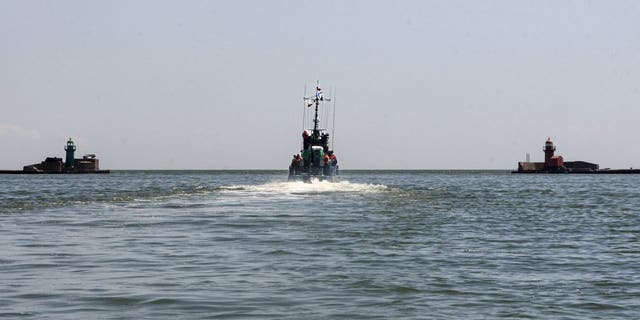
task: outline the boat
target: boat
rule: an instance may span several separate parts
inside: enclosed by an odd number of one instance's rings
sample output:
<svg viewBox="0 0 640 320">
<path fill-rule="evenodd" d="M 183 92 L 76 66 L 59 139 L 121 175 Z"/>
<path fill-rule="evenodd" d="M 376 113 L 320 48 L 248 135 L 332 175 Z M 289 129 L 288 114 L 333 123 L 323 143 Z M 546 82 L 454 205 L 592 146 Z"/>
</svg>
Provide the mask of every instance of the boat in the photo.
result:
<svg viewBox="0 0 640 320">
<path fill-rule="evenodd" d="M 301 181 L 309 183 L 316 181 L 324 181 L 335 182 L 339 180 L 339 169 L 337 157 L 330 145 L 330 136 L 326 129 L 320 128 L 319 108 L 329 108 L 327 103 L 336 100 L 329 98 L 325 98 L 318 81 L 316 83 L 315 94 L 307 97 L 305 92 L 303 99 L 305 106 L 305 115 L 309 108 L 314 108 L 313 119 L 313 127 L 305 130 L 304 117 L 303 118 L 302 147 L 299 153 L 294 155 L 289 169 L 288 181 Z M 335 125 L 335 113 L 333 112 L 333 122 Z M 324 115 L 328 115 L 327 111 Z"/>
</svg>

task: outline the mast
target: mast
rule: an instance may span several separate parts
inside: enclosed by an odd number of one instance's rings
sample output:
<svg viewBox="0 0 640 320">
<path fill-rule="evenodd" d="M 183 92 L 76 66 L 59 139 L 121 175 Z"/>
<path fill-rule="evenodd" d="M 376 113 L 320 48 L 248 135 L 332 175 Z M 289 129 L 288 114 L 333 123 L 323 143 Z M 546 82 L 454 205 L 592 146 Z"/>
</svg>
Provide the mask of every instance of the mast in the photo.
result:
<svg viewBox="0 0 640 320">
<path fill-rule="evenodd" d="M 320 122 L 318 113 L 319 111 L 319 106 L 321 101 L 331 101 L 330 97 L 326 99 L 323 96 L 322 91 L 319 85 L 319 80 L 316 83 L 316 91 L 315 96 L 310 97 L 306 97 L 303 99 L 312 102 L 308 105 L 314 104 L 315 106 L 313 123 L 314 125 L 313 130 L 311 136 L 314 143 L 316 143 L 320 138 L 320 133 L 319 122 Z"/>
<path fill-rule="evenodd" d="M 319 106 L 319 101 L 320 101 L 316 96 L 315 101 L 315 114 L 313 122 L 314 122 L 313 135 L 315 136 L 319 136 L 319 132 L 318 128 L 319 122 L 318 114 Z"/>
</svg>

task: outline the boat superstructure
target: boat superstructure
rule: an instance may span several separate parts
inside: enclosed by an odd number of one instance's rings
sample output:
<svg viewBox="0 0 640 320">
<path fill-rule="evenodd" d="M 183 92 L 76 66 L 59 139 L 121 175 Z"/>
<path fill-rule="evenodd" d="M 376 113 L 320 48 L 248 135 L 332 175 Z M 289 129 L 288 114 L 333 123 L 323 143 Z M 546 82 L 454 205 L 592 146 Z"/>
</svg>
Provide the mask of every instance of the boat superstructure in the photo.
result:
<svg viewBox="0 0 640 320">
<path fill-rule="evenodd" d="M 303 129 L 302 136 L 302 148 L 299 154 L 294 155 L 289 170 L 289 181 L 299 181 L 310 182 L 314 179 L 322 181 L 336 181 L 339 177 L 339 169 L 337 157 L 332 149 L 330 145 L 330 136 L 326 129 L 320 128 L 319 110 L 327 103 L 334 101 L 334 99 L 324 97 L 323 92 L 317 81 L 314 95 L 310 96 L 305 95 L 303 99 L 305 103 L 305 111 L 310 108 L 314 108 L 313 119 L 313 127 L 308 129 Z M 333 113 L 335 123 L 335 113 Z"/>
</svg>

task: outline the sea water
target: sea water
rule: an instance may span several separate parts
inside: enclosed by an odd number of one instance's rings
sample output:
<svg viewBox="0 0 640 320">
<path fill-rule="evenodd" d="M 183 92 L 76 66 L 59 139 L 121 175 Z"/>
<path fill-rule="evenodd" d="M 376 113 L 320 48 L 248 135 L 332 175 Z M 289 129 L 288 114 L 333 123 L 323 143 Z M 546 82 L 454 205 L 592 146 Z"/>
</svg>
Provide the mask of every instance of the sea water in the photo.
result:
<svg viewBox="0 0 640 320">
<path fill-rule="evenodd" d="M 534 319 L 640 319 L 640 175 L 512 175 L 504 171 L 343 171 L 342 182 L 288 183 L 285 171 L 117 171 L 107 175 L 0 175 L 0 317 L 10 319 L 220 319 L 485 319 L 489 318 Z"/>
</svg>

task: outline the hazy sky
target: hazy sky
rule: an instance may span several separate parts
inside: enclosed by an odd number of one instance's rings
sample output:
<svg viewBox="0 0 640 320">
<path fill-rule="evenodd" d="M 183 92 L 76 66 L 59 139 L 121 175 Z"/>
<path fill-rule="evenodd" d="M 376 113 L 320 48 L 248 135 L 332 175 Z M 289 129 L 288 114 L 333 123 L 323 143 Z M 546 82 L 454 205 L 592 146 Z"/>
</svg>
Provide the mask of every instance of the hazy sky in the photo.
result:
<svg viewBox="0 0 640 320">
<path fill-rule="evenodd" d="M 542 146 L 547 137 L 552 137 L 565 160 L 583 160 L 614 168 L 640 167 L 640 1 L 149 1 L 4 1 L 0 3 L 0 169 L 19 169 L 24 165 L 41 161 L 46 156 L 64 156 L 63 145 L 70 136 L 77 141 L 79 153 L 97 153 L 103 169 L 221 169 L 244 168 L 286 169 L 300 145 L 303 88 L 319 79 L 325 87 L 336 87 L 336 109 L 335 150 L 342 168 L 513 169 L 528 151 L 534 160 L 543 160 Z"/>
</svg>

